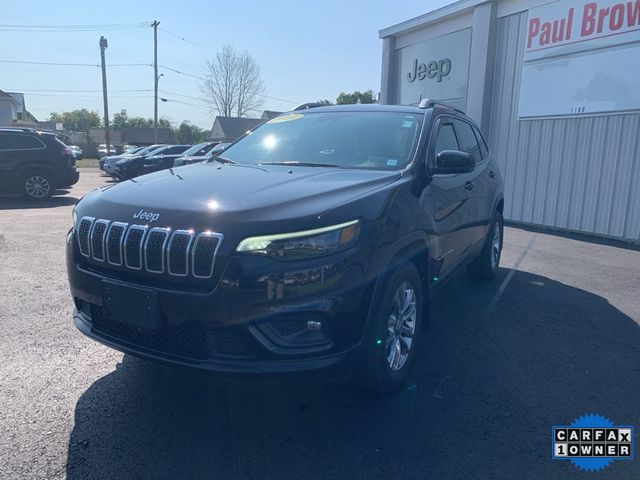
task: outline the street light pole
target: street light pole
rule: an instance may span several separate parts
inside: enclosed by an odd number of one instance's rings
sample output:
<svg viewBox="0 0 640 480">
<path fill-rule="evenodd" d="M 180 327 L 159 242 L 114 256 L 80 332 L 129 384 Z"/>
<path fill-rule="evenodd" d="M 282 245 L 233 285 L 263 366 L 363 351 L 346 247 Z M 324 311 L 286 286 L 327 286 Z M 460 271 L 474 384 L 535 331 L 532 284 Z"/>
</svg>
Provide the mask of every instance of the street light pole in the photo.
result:
<svg viewBox="0 0 640 480">
<path fill-rule="evenodd" d="M 106 145 L 107 155 L 111 153 L 110 150 L 110 141 L 109 118 L 108 107 L 107 84 L 106 72 L 105 57 L 105 51 L 108 46 L 107 39 L 101 35 L 100 39 L 99 44 L 101 52 L 101 64 L 102 76 L 103 92 L 104 114 L 105 138 Z"/>
<path fill-rule="evenodd" d="M 158 74 L 157 55 L 157 28 L 160 22 L 156 20 L 151 24 L 154 28 L 154 143 L 158 144 L 158 82 L 159 78 Z"/>
</svg>

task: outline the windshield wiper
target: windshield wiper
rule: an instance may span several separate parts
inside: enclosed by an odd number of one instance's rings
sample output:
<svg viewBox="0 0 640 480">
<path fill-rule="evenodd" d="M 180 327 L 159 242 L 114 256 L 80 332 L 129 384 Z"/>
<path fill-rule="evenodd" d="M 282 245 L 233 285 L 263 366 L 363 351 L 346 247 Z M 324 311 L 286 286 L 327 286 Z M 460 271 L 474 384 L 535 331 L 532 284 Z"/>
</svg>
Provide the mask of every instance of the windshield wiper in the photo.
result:
<svg viewBox="0 0 640 480">
<path fill-rule="evenodd" d="M 325 167 L 344 168 L 341 166 L 336 164 L 326 163 L 307 162 L 293 161 L 285 161 L 281 162 L 262 162 L 257 165 L 276 165 L 293 166 L 316 167 Z"/>
<path fill-rule="evenodd" d="M 220 163 L 227 164 L 236 164 L 238 163 L 234 161 L 224 157 L 215 155 L 217 156 L 211 156 L 210 160 L 216 161 Z"/>
</svg>

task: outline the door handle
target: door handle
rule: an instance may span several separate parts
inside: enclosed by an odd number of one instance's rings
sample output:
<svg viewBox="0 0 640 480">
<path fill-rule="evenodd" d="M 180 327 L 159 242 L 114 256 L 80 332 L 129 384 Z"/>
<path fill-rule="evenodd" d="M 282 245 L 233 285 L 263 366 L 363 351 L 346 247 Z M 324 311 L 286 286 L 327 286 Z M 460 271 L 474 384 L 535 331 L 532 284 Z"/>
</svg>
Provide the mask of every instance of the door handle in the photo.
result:
<svg viewBox="0 0 640 480">
<path fill-rule="evenodd" d="M 467 181 L 464 186 L 465 189 L 468 190 L 472 190 L 473 188 L 473 183 L 469 181 Z"/>
<path fill-rule="evenodd" d="M 496 174 L 495 172 L 496 171 L 490 170 L 488 174 L 490 178 L 495 178 Z"/>
</svg>

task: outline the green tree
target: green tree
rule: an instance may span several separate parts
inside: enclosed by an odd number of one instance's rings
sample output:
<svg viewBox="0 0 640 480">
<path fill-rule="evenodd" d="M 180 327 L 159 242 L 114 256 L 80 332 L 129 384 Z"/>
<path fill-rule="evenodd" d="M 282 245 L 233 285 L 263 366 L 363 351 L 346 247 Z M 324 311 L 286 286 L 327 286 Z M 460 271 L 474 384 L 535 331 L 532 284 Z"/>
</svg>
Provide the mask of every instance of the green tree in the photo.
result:
<svg viewBox="0 0 640 480">
<path fill-rule="evenodd" d="M 195 144 L 204 141 L 208 138 L 209 132 L 210 131 L 202 129 L 195 125 L 194 125 L 187 121 L 183 121 L 178 127 L 175 132 L 176 139 L 177 143 L 182 144 Z"/>
<path fill-rule="evenodd" d="M 65 130 L 88 133 L 91 128 L 99 128 L 102 124 L 100 117 L 97 112 L 88 110 L 84 108 L 62 113 L 52 112 L 50 115 L 50 121 L 62 122 Z"/>
<path fill-rule="evenodd" d="M 376 96 L 372 89 L 371 91 L 370 89 L 363 92 L 357 91 L 351 93 L 343 92 L 338 96 L 336 100 L 336 104 L 340 105 L 347 104 L 368 104 L 377 103 Z"/>
<path fill-rule="evenodd" d="M 125 109 L 120 112 L 115 114 L 111 122 L 111 128 L 118 130 L 129 127 L 140 128 L 153 128 L 154 124 L 152 119 L 140 117 L 129 117 Z M 169 120 L 164 118 L 160 118 L 158 121 L 159 128 L 169 128 L 174 129 Z"/>
</svg>

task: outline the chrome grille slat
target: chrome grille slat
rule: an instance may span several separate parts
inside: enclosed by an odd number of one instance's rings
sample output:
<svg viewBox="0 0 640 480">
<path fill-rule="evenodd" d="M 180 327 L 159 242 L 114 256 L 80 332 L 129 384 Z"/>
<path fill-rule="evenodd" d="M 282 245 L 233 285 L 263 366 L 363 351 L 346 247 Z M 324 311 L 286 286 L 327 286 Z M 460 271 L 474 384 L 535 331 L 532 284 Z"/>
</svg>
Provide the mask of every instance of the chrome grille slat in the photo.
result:
<svg viewBox="0 0 640 480">
<path fill-rule="evenodd" d="M 91 230 L 90 241 L 91 256 L 98 261 L 105 261 L 105 238 L 110 222 L 106 220 L 99 219 L 94 222 Z"/>
<path fill-rule="evenodd" d="M 164 260 L 166 244 L 170 233 L 170 229 L 155 227 L 150 229 L 147 235 L 144 248 L 145 266 L 147 271 L 155 273 L 163 273 L 164 269 Z"/>
<path fill-rule="evenodd" d="M 191 252 L 191 259 L 192 275 L 197 278 L 208 278 L 212 276 L 216 255 L 223 237 L 221 234 L 210 232 L 204 232 L 197 235 L 194 242 L 193 248 Z"/>
<path fill-rule="evenodd" d="M 111 264 L 117 266 L 121 266 L 123 262 L 122 258 L 123 246 L 125 234 L 128 224 L 120 222 L 113 222 L 110 227 L 106 237 L 106 243 L 105 250 L 106 248 L 107 261 Z"/>
<path fill-rule="evenodd" d="M 189 252 L 195 235 L 193 231 L 181 230 L 177 230 L 171 235 L 167 249 L 167 267 L 169 274 L 183 277 L 187 276 L 189 272 Z"/>
<path fill-rule="evenodd" d="M 135 270 L 141 270 L 142 268 L 143 241 L 148 228 L 149 227 L 138 225 L 132 225 L 127 231 L 124 242 L 124 260 L 126 267 Z"/>
<path fill-rule="evenodd" d="M 80 252 L 84 256 L 93 261 L 138 271 L 143 271 L 155 274 L 166 274 L 176 277 L 191 277 L 202 279 L 212 278 L 217 253 L 223 238 L 222 234 L 207 231 L 199 233 L 191 230 L 174 230 L 167 228 L 131 224 L 84 216 L 77 224 L 76 235 Z"/>
<path fill-rule="evenodd" d="M 81 254 L 86 257 L 90 257 L 90 242 L 89 238 L 95 219 L 94 217 L 83 217 L 78 224 L 78 232 L 77 230 L 78 243 Z"/>
</svg>

